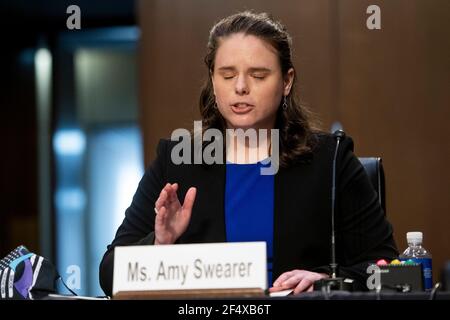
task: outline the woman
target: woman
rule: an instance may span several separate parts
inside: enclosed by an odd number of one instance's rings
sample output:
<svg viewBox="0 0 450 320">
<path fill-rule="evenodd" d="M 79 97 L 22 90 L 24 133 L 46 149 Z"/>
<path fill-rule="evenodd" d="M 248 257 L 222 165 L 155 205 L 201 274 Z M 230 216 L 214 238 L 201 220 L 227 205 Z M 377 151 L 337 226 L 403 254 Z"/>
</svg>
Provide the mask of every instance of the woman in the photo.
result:
<svg viewBox="0 0 450 320">
<path fill-rule="evenodd" d="M 271 292 L 294 288 L 294 293 L 312 290 L 314 281 L 328 277 L 330 256 L 330 230 L 332 158 L 336 143 L 332 136 L 315 130 L 306 111 L 297 101 L 295 94 L 295 72 L 291 56 L 291 39 L 283 26 L 265 14 L 242 12 L 221 20 L 211 29 L 205 61 L 210 74 L 199 98 L 203 129 L 217 129 L 224 133 L 228 129 L 257 129 L 278 130 L 279 139 L 274 142 L 279 144 L 279 171 L 274 175 L 261 175 L 260 170 L 274 148 L 263 143 L 257 144 L 255 157 L 255 147 L 232 137 L 235 147 L 225 147 L 226 164 L 196 165 L 183 164 L 175 165 L 170 157 L 175 142 L 164 140 L 159 142 L 157 157 L 143 177 L 116 237 L 105 254 L 100 267 L 100 283 L 105 292 L 111 295 L 114 246 L 135 244 L 154 245 L 185 243 L 239 241 L 266 241 L 268 250 L 268 272 Z M 355 279 L 361 288 L 365 287 L 367 262 L 380 258 L 393 259 L 397 254 L 391 225 L 386 221 L 376 195 L 362 166 L 354 155 L 352 138 L 342 140 L 337 160 L 337 260 L 341 267 L 340 274 Z M 239 148 L 243 148 L 244 157 L 240 157 Z"/>
</svg>

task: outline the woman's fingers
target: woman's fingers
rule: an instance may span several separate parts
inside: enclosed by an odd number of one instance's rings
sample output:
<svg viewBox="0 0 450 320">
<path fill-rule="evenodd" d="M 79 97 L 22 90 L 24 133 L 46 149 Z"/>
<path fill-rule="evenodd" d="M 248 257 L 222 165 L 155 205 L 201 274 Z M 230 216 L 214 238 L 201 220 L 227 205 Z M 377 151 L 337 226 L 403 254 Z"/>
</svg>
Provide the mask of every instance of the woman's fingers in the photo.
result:
<svg viewBox="0 0 450 320">
<path fill-rule="evenodd" d="M 166 218 L 166 208 L 163 206 L 161 206 L 158 210 L 158 214 L 156 215 L 155 224 L 161 226 L 163 226 L 165 222 Z"/>
<path fill-rule="evenodd" d="M 168 212 L 166 208 L 167 207 L 162 206 L 159 211 L 160 212 L 156 215 L 155 224 L 155 245 L 168 244 L 174 243 L 173 242 L 174 235 L 172 233 L 167 231 L 168 216 Z"/>
<path fill-rule="evenodd" d="M 273 287 L 269 288 L 269 292 L 277 292 L 281 291 L 286 290 L 286 289 L 280 286 L 278 287 Z"/>
<path fill-rule="evenodd" d="M 291 276 L 291 277 L 285 280 L 281 285 L 286 288 L 294 288 L 301 280 L 305 278 L 305 273 L 299 271 L 295 273 Z"/>
<path fill-rule="evenodd" d="M 159 212 L 161 206 L 165 206 L 167 210 L 171 213 L 175 210 L 175 211 L 178 210 L 180 206 L 176 192 L 178 188 L 178 184 L 176 183 L 173 184 L 167 183 L 161 191 L 160 195 L 155 203 L 155 212 Z"/>
<path fill-rule="evenodd" d="M 157 213 L 158 214 L 161 208 L 165 203 L 167 198 L 167 192 L 164 190 L 162 190 L 160 194 L 160 195 L 155 203 L 155 213 Z"/>
<path fill-rule="evenodd" d="M 194 203 L 195 202 L 196 194 L 197 191 L 195 187 L 191 187 L 186 193 L 182 209 L 182 214 L 186 219 L 190 219 L 191 214 Z"/>
<path fill-rule="evenodd" d="M 312 286 L 314 281 L 308 278 L 303 278 L 297 285 L 294 290 L 293 294 L 295 295 L 308 290 L 313 288 Z"/>
<path fill-rule="evenodd" d="M 192 187 L 188 190 L 185 196 L 184 202 L 182 208 L 181 206 L 176 192 L 178 189 L 178 183 L 170 184 L 168 183 L 161 191 L 160 195 L 155 204 L 155 211 L 159 217 L 158 222 L 163 224 L 170 219 L 176 214 L 181 207 L 181 213 L 185 219 L 190 219 L 190 216 L 196 196 L 196 188 Z"/>
<path fill-rule="evenodd" d="M 304 270 L 295 270 L 288 272 L 284 273 L 274 282 L 274 286 L 269 290 L 272 292 L 288 289 L 294 289 L 293 294 L 297 294 L 301 292 L 309 291 L 309 292 L 313 290 L 313 285 L 315 281 L 327 277 L 327 275 L 308 271 Z"/>
<path fill-rule="evenodd" d="M 171 185 L 171 189 L 173 190 L 173 194 L 175 199 L 179 199 L 178 198 L 176 193 L 178 189 L 178 185 L 179 184 L 175 183 Z"/>
<path fill-rule="evenodd" d="M 170 203 L 173 202 L 176 195 L 176 194 L 173 190 L 173 188 L 171 184 L 168 184 L 165 188 L 166 191 L 168 195 L 167 201 Z"/>
<path fill-rule="evenodd" d="M 177 212 L 180 208 L 181 206 L 177 193 L 178 186 L 175 182 L 175 184 L 171 185 L 169 189 L 170 189 L 169 193 L 170 193 L 169 197 L 168 206 L 169 206 L 172 213 L 173 213 Z"/>
<path fill-rule="evenodd" d="M 174 183 L 175 184 L 167 184 L 162 190 L 155 204 L 155 208 L 156 216 L 155 220 L 156 244 L 169 243 L 173 243 L 186 229 L 189 223 L 194 202 L 196 195 L 196 188 L 190 188 L 187 192 L 184 201 L 183 206 L 181 206 L 177 194 L 178 184 Z"/>
<path fill-rule="evenodd" d="M 279 276 L 273 284 L 274 287 L 281 287 L 283 282 L 284 282 L 289 278 L 292 276 L 293 272 L 291 271 L 287 272 L 286 272 Z"/>
<path fill-rule="evenodd" d="M 166 184 L 166 186 L 162 189 L 158 198 L 156 202 L 155 203 L 155 208 L 158 210 L 155 210 L 159 212 L 160 208 L 164 205 L 168 198 L 169 185 L 171 184 Z"/>
</svg>

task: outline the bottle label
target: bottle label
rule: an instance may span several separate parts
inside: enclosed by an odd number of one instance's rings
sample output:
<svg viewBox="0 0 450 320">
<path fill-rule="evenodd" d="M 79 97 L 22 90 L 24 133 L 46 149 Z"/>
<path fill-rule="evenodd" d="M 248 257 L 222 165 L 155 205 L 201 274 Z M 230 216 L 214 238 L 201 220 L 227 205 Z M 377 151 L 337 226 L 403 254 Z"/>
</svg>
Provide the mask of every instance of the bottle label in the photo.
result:
<svg viewBox="0 0 450 320">
<path fill-rule="evenodd" d="M 405 259 L 400 259 L 405 261 L 410 260 L 414 261 L 414 262 L 422 265 L 423 274 L 424 278 L 424 284 L 425 290 L 429 290 L 432 289 L 433 285 L 432 276 L 432 259 L 430 258 L 403 258 Z"/>
</svg>

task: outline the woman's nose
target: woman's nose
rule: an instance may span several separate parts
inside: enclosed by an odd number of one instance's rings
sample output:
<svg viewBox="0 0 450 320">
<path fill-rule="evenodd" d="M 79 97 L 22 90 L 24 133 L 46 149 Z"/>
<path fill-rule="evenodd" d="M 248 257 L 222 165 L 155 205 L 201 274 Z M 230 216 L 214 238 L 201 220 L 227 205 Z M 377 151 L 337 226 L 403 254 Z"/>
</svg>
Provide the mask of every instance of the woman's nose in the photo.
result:
<svg viewBox="0 0 450 320">
<path fill-rule="evenodd" d="M 235 84 L 235 88 L 236 94 L 243 95 L 243 94 L 247 94 L 249 93 L 249 89 L 247 81 L 244 75 L 239 75 Z"/>
</svg>

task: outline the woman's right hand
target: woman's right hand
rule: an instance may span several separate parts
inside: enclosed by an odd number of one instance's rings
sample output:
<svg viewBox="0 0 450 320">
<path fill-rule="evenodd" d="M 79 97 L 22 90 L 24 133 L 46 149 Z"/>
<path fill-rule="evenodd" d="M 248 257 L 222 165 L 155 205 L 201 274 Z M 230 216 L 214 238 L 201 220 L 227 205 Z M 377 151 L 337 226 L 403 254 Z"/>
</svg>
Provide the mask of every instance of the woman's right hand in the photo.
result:
<svg viewBox="0 0 450 320">
<path fill-rule="evenodd" d="M 155 245 L 164 244 L 173 244 L 186 230 L 190 220 L 193 206 L 196 195 L 196 188 L 192 187 L 186 193 L 183 205 L 181 205 L 176 192 L 178 188 L 178 183 L 170 184 L 168 183 L 162 190 L 155 204 L 155 211 L 156 215 L 155 222 Z"/>
</svg>

